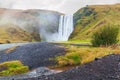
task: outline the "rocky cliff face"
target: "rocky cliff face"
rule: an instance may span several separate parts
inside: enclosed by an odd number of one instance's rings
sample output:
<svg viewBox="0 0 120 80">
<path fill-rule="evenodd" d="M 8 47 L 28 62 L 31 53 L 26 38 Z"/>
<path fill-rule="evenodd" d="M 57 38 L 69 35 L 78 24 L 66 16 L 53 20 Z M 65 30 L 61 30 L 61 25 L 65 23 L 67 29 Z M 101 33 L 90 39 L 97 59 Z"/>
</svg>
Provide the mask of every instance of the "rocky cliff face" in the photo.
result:
<svg viewBox="0 0 120 80">
<path fill-rule="evenodd" d="M 42 30 L 43 27 L 46 27 L 47 30 L 45 31 L 53 32 L 57 31 L 57 28 L 59 24 L 59 18 L 61 14 L 61 13 L 56 12 L 52 11 L 42 10 L 37 10 L 33 9 L 29 10 L 19 10 L 5 9 L 1 8 L 0 11 L 0 25 L 4 25 L 4 27 L 7 27 L 9 23 L 10 24 L 15 25 L 20 28 L 29 33 L 30 33 L 31 36 L 32 34 L 32 38 L 37 41 L 40 41 L 40 37 L 39 35 Z M 30 36 L 25 36 L 28 37 Z M 1 39 L 3 39 L 2 37 Z"/>
</svg>

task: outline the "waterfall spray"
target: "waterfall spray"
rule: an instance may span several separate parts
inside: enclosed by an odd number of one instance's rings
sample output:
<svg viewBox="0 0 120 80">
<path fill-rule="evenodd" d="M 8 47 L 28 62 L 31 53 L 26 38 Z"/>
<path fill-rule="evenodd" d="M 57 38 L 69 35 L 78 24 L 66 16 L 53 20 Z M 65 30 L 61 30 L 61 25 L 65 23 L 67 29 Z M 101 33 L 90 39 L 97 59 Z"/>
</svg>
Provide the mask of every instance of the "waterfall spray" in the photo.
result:
<svg viewBox="0 0 120 80">
<path fill-rule="evenodd" d="M 49 32 L 45 31 L 44 27 L 42 30 L 42 33 L 39 34 L 42 35 L 41 38 L 43 41 L 50 42 L 55 42 L 64 41 L 68 41 L 68 40 L 70 36 L 73 31 L 74 27 L 73 29 L 73 15 L 61 15 L 59 19 L 59 23 L 58 30 L 54 33 Z M 44 30 L 44 34 L 43 32 Z"/>
</svg>

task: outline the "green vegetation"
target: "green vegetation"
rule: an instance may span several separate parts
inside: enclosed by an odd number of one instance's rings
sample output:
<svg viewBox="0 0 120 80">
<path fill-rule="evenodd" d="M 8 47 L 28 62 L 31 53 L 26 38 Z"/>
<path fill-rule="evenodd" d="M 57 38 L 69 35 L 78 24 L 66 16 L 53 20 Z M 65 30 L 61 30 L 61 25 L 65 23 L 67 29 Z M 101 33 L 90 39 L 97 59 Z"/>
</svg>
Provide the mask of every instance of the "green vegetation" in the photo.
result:
<svg viewBox="0 0 120 80">
<path fill-rule="evenodd" d="M 69 43 L 74 44 L 72 43 L 77 44 L 90 44 L 90 40 L 69 40 L 71 41 L 63 42 L 64 43 L 68 43 L 71 44 Z"/>
<path fill-rule="evenodd" d="M 13 75 L 25 73 L 29 71 L 29 70 L 28 66 L 24 66 L 20 61 L 10 61 L 2 63 L 0 65 L 0 76 L 4 76 Z"/>
<path fill-rule="evenodd" d="M 120 47 L 116 46 L 104 47 L 84 47 L 72 46 L 68 46 L 67 47 L 66 46 L 67 50 L 65 55 L 56 57 L 55 60 L 56 60 L 58 64 L 57 67 L 70 66 L 80 65 L 83 64 L 93 61 L 97 58 L 100 58 L 114 53 L 115 54 L 120 54 Z"/>
<path fill-rule="evenodd" d="M 34 40 L 34 41 L 38 40 L 37 41 L 39 40 L 35 38 L 37 37 L 35 36 L 39 35 L 35 33 L 33 34 L 26 31 L 25 31 L 18 26 L 13 24 L 3 24 L 5 25 L 0 25 L 0 43 L 9 43 L 22 42 L 29 42 L 30 40 L 30 42 Z"/>
<path fill-rule="evenodd" d="M 93 37 L 92 42 L 93 46 L 97 47 L 100 46 L 109 46 L 117 43 L 118 41 L 117 36 L 118 38 L 119 30 L 119 26 L 115 26 L 107 25 L 103 27 L 96 31 L 93 35 Z"/>
<path fill-rule="evenodd" d="M 89 40 L 71 40 L 67 41 L 57 42 L 52 42 L 55 43 L 67 45 L 72 44 L 91 44 L 91 41 Z"/>
<path fill-rule="evenodd" d="M 74 15 L 74 25 L 75 29 L 71 36 L 70 35 L 70 40 L 76 41 L 77 40 L 91 40 L 92 38 L 93 33 L 97 31 L 100 27 L 105 27 L 103 26 L 108 24 L 112 25 L 110 24 L 115 25 L 120 25 L 120 14 L 119 16 L 120 12 L 119 10 L 120 8 L 120 4 L 117 4 L 113 5 L 99 5 L 87 6 L 77 11 Z M 118 38 L 120 39 L 120 32 Z"/>
<path fill-rule="evenodd" d="M 66 54 L 65 56 L 56 57 L 56 59 L 60 67 L 61 66 L 74 65 L 79 65 L 81 63 L 81 59 L 79 55 L 80 54 L 74 53 L 68 53 L 70 54 Z"/>
<path fill-rule="evenodd" d="M 73 43 L 82 44 L 80 43 L 86 44 L 84 43 L 90 44 L 90 42 L 91 40 L 94 47 L 72 46 L 67 46 L 67 53 L 63 56 L 57 57 L 56 59 L 58 63 L 58 65 L 63 66 L 70 65 L 69 61 L 67 57 L 67 55 L 70 54 L 72 56 L 74 56 L 74 54 L 78 54 L 76 55 L 79 56 L 79 64 L 83 64 L 90 62 L 96 59 L 96 58 L 100 58 L 113 53 L 116 54 L 120 53 L 120 47 L 118 47 L 116 43 L 119 42 L 120 38 L 120 34 L 119 32 L 120 28 L 117 27 L 120 27 L 115 25 L 120 25 L 120 8 L 120 4 L 116 4 L 114 5 L 99 5 L 87 6 L 77 11 L 74 15 L 74 26 L 75 28 L 71 36 L 68 43 Z M 72 65 L 79 65 L 74 63 L 76 62 L 72 63 Z M 96 46 L 100 46 L 101 47 L 96 47 Z M 77 56 L 76 60 L 78 58 Z M 67 58 L 67 60 L 63 60 L 66 59 Z M 74 61 L 74 59 L 72 60 Z"/>
</svg>

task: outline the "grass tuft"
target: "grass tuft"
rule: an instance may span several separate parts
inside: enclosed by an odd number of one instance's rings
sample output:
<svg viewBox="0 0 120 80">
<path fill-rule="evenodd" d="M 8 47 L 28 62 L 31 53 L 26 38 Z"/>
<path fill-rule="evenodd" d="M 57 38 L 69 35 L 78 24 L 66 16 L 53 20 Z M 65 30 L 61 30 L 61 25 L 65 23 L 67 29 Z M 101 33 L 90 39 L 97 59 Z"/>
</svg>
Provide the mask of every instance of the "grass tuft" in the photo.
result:
<svg viewBox="0 0 120 80">
<path fill-rule="evenodd" d="M 29 70 L 28 66 L 24 66 L 20 61 L 10 61 L 2 63 L 0 65 L 0 76 L 4 76 L 15 75 L 25 73 L 29 71 Z"/>
<path fill-rule="evenodd" d="M 120 47 L 112 48 L 114 47 L 85 47 L 71 46 L 67 46 L 67 50 L 68 49 L 66 54 L 65 55 L 56 57 L 55 59 L 58 63 L 58 65 L 56 66 L 60 67 L 67 66 L 71 65 L 71 66 L 84 64 L 95 60 L 96 58 L 100 58 L 111 54 L 120 54 Z"/>
</svg>

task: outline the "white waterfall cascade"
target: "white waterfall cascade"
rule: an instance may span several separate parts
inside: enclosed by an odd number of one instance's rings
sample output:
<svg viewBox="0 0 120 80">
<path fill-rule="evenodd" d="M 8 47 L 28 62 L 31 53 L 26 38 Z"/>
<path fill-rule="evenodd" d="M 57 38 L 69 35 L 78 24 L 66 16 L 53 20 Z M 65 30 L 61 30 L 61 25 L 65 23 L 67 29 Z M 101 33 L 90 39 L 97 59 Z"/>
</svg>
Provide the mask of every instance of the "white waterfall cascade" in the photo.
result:
<svg viewBox="0 0 120 80">
<path fill-rule="evenodd" d="M 46 42 L 57 42 L 64 41 L 68 41 L 69 38 L 74 29 L 73 24 L 73 15 L 61 15 L 59 20 L 59 24 L 58 31 L 57 30 L 54 34 L 53 32 L 52 34 L 43 30 L 41 30 L 45 32 L 44 33 L 43 37 L 44 37 Z M 43 32 L 42 31 L 42 33 L 43 33 Z"/>
<path fill-rule="evenodd" d="M 58 39 L 56 40 L 61 41 L 68 41 L 70 35 L 73 31 L 73 15 L 61 15 L 59 23 L 58 35 Z"/>
</svg>

